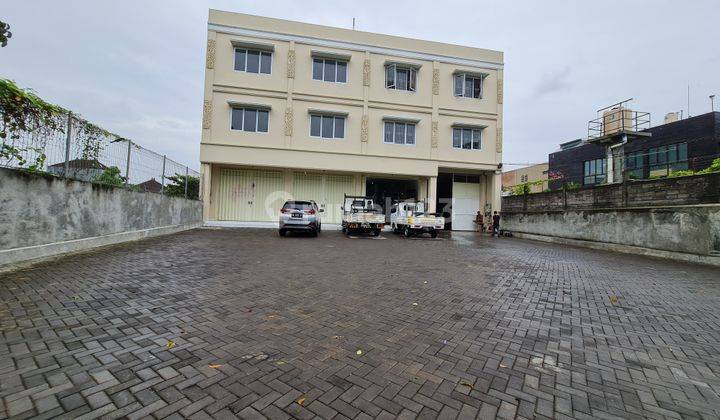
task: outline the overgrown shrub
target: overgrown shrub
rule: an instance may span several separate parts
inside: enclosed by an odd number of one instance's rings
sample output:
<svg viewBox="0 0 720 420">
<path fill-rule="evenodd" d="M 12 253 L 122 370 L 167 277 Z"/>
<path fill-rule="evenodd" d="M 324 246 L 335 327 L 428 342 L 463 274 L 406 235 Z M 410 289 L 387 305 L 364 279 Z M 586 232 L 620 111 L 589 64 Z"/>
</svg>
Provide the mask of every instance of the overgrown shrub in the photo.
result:
<svg viewBox="0 0 720 420">
<path fill-rule="evenodd" d="M 185 197 L 185 188 L 186 176 L 184 175 L 176 174 L 167 178 L 169 182 L 164 188 L 164 193 L 170 196 Z M 188 184 L 187 189 L 187 198 L 195 200 L 199 198 L 199 177 L 187 176 L 187 180 Z"/>
<path fill-rule="evenodd" d="M 125 185 L 126 178 L 120 175 L 120 169 L 115 166 L 111 166 L 113 167 L 106 168 L 103 172 L 92 181 L 100 184 L 121 187 Z"/>
</svg>

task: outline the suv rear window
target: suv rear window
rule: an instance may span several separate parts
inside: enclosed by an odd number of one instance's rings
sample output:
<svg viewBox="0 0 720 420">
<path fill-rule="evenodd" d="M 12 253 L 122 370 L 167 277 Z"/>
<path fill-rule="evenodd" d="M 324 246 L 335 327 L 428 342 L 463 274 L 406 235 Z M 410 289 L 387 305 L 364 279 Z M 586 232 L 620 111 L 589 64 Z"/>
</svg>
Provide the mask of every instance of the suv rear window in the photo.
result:
<svg viewBox="0 0 720 420">
<path fill-rule="evenodd" d="M 300 210 L 302 211 L 307 210 L 311 210 L 313 207 L 311 202 L 305 201 L 289 201 L 284 204 L 283 208 L 286 209 Z"/>
</svg>

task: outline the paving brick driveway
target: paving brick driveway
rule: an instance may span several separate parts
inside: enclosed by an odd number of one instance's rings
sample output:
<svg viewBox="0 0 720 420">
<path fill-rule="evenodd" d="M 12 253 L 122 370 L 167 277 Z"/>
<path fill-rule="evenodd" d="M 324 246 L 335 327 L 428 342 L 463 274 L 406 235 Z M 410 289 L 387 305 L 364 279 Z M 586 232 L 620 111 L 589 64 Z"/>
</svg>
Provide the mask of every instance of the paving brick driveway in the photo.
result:
<svg viewBox="0 0 720 420">
<path fill-rule="evenodd" d="M 107 249 L 0 276 L 0 417 L 138 417 L 355 418 L 379 417 L 506 418 L 620 417 L 631 418 L 718 418 L 720 406 L 720 269 L 512 239 L 493 239 L 464 233 L 432 239 L 406 239 L 384 234 L 384 239 L 347 239 L 338 232 L 326 232 L 319 238 L 280 238 L 272 230 L 214 230 L 204 229 Z"/>
</svg>

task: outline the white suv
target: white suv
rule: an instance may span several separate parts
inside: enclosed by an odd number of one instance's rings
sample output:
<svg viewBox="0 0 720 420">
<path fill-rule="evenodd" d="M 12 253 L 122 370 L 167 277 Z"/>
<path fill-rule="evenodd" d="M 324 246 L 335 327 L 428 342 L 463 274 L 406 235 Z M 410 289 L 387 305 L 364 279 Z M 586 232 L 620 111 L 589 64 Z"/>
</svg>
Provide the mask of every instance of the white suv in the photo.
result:
<svg viewBox="0 0 720 420">
<path fill-rule="evenodd" d="M 295 200 L 286 202 L 280 211 L 279 220 L 279 232 L 280 236 L 285 236 L 288 231 L 302 231 L 311 233 L 312 236 L 317 236 L 321 230 L 321 219 L 320 215 L 324 210 L 318 208 L 317 204 L 312 200 L 306 201 L 299 201 Z"/>
</svg>

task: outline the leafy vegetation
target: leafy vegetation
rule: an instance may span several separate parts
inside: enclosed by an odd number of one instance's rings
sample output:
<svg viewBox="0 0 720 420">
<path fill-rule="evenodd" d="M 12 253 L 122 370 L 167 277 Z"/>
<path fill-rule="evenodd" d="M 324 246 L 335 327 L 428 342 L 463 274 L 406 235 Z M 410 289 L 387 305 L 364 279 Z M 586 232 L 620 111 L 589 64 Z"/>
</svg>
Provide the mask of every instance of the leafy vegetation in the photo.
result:
<svg viewBox="0 0 720 420">
<path fill-rule="evenodd" d="M 679 170 L 675 171 L 671 171 L 667 177 L 671 178 L 694 175 L 695 173 L 694 171 L 690 170 Z"/>
<path fill-rule="evenodd" d="M 176 174 L 167 178 L 169 183 L 164 188 L 164 193 L 169 196 L 185 197 L 185 183 L 187 178 L 188 187 L 187 190 L 187 198 L 192 199 L 199 199 L 199 177 L 180 175 L 181 174 Z"/>
<path fill-rule="evenodd" d="M 689 170 L 683 170 L 671 171 L 667 176 L 667 178 L 671 178 L 687 176 L 712 173 L 716 172 L 720 172 L 720 158 L 717 158 L 712 161 L 711 165 L 706 168 L 702 170 L 697 171 Z M 664 178 L 664 175 L 655 175 L 648 178 L 649 179 L 655 179 Z"/>
<path fill-rule="evenodd" d="M 9 29 L 10 29 L 10 25 L 4 22 L 0 21 L 0 47 L 6 47 L 8 43 L 8 39 L 12 37 L 12 34 Z"/>
<path fill-rule="evenodd" d="M 68 112 L 57 105 L 46 102 L 37 96 L 33 91 L 19 88 L 12 80 L 0 79 L 0 113 L 2 117 L 0 128 L 0 163 L 7 165 L 13 163 L 21 167 L 27 166 L 28 170 L 36 170 L 42 167 L 46 158 L 44 151 L 46 139 L 54 133 L 64 132 L 62 115 Z M 33 145 L 21 144 L 21 133 L 32 133 L 36 139 Z M 30 154 L 36 156 L 28 162 Z"/>
<path fill-rule="evenodd" d="M 105 185 L 120 187 L 125 186 L 126 178 L 120 175 L 121 172 L 119 168 L 115 166 L 104 169 L 103 174 L 101 174 L 93 180 L 93 182 Z"/>
<path fill-rule="evenodd" d="M 575 182 L 571 182 L 564 184 L 563 188 L 566 190 L 576 190 L 580 188 L 580 184 Z"/>
</svg>

